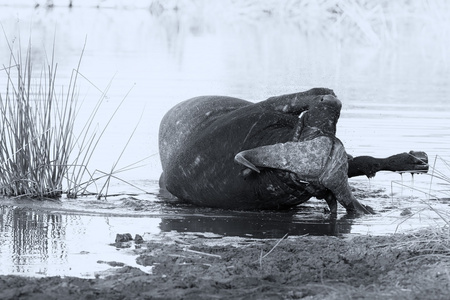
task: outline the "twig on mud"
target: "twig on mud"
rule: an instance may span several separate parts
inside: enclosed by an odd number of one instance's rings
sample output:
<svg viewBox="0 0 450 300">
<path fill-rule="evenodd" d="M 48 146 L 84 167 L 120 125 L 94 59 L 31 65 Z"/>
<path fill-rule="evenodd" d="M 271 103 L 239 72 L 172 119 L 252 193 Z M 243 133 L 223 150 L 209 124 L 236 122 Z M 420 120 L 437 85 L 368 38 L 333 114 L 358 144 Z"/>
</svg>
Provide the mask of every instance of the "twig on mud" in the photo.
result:
<svg viewBox="0 0 450 300">
<path fill-rule="evenodd" d="M 186 256 L 178 254 L 167 254 L 167 256 L 171 257 L 182 258 L 186 258 Z"/>
<path fill-rule="evenodd" d="M 259 260 L 260 266 L 262 266 L 262 260 L 268 256 L 281 242 L 282 241 L 286 238 L 287 238 L 288 234 L 287 232 L 271 249 L 269 252 L 264 255 L 261 254 L 263 254 L 263 250 L 261 250 L 261 252 Z"/>
<path fill-rule="evenodd" d="M 202 255 L 203 255 L 219 258 L 221 259 L 222 257 L 219 255 L 207 253 L 199 251 L 193 250 L 186 248 L 184 248 L 183 251 L 184 251 L 197 254 Z"/>
<path fill-rule="evenodd" d="M 262 264 L 263 254 L 263 249 L 261 249 L 260 253 L 259 262 L 260 268 L 262 268 Z"/>
<path fill-rule="evenodd" d="M 178 238 L 174 238 L 176 237 L 172 238 L 172 239 L 175 243 L 187 245 L 191 245 L 191 243 L 189 243 Z"/>
<path fill-rule="evenodd" d="M 269 255 L 281 242 L 283 240 L 286 238 L 287 238 L 288 234 L 287 232 L 273 247 L 268 253 L 264 255 L 261 259 L 263 259 Z"/>
</svg>

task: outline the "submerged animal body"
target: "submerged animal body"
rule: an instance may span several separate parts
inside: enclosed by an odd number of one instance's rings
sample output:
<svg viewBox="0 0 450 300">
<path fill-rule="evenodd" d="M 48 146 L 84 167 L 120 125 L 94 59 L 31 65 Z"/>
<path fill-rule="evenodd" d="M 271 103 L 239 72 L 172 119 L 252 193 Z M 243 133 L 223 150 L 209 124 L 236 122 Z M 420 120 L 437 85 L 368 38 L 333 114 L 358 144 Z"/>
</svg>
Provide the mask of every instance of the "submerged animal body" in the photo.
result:
<svg viewBox="0 0 450 300">
<path fill-rule="evenodd" d="M 405 171 L 409 170 L 419 172 L 427 170 L 426 153 L 416 152 L 399 154 L 396 161 L 367 157 L 354 158 L 349 160 L 342 142 L 335 136 L 341 105 L 331 89 L 317 88 L 305 92 L 274 97 L 258 103 L 254 103 L 235 98 L 218 96 L 205 96 L 189 99 L 177 105 L 166 114 L 161 122 L 159 140 L 160 153 L 163 170 L 159 185 L 178 198 L 200 206 L 240 209 L 285 209 L 302 203 L 313 197 L 326 200 L 332 212 L 336 212 L 337 202 L 341 203 L 348 211 L 364 213 L 370 212 L 353 197 L 348 182 L 348 176 L 364 175 L 371 176 L 380 170 Z"/>
</svg>

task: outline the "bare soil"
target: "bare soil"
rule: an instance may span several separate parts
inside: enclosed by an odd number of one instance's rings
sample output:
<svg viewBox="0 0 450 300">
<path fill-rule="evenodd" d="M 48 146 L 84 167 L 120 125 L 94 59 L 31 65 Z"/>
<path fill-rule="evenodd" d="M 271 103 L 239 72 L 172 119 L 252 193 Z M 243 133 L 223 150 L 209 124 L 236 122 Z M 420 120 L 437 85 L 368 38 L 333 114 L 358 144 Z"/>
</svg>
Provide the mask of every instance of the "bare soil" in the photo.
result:
<svg viewBox="0 0 450 300">
<path fill-rule="evenodd" d="M 141 247 L 133 242 L 126 244 L 136 248 L 137 262 L 145 266 L 153 266 L 151 275 L 139 269 L 111 262 L 115 267 L 113 272 L 94 279 L 85 279 L 70 277 L 54 277 L 34 278 L 15 276 L 0 276 L 0 299 L 212 299 L 407 299 L 448 299 L 450 292 L 450 263 L 448 229 L 439 229 L 439 235 L 434 232 L 423 232 L 419 234 L 379 236 L 316 237 L 312 236 L 290 237 L 281 240 L 271 239 L 261 240 L 188 234 L 163 234 L 144 242 Z"/>
</svg>

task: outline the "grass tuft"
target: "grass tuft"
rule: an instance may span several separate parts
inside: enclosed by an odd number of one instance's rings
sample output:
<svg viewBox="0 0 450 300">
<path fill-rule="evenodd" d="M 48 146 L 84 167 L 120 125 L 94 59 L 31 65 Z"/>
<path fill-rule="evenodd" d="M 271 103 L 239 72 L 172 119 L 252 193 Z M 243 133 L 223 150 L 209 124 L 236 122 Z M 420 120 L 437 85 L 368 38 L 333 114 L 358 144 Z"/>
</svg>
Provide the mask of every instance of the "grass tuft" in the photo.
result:
<svg viewBox="0 0 450 300">
<path fill-rule="evenodd" d="M 33 79 L 31 40 L 29 40 L 25 56 L 21 52 L 14 56 L 12 45 L 8 42 L 11 55 L 10 57 L 9 66 L 2 66 L 6 76 L 6 91 L 0 94 L 0 193 L 7 196 L 23 196 L 47 198 L 56 198 L 62 194 L 62 183 L 68 171 L 70 151 L 73 142 L 74 110 L 76 103 L 76 94 L 73 88 L 77 77 L 72 78 L 67 93 L 67 98 L 59 102 L 55 90 L 55 84 L 57 65 L 54 61 L 54 50 L 46 69 L 42 70 L 37 82 Z"/>
<path fill-rule="evenodd" d="M 79 70 L 84 50 L 84 46 L 81 53 L 77 68 L 73 70 L 67 89 L 56 90 L 57 64 L 55 60 L 53 47 L 50 59 L 46 58 L 45 66 L 36 77 L 32 65 L 33 59 L 32 55 L 31 38 L 24 54 L 20 52 L 21 47 L 19 38 L 19 51 L 15 54 L 12 45 L 7 40 L 10 53 L 10 59 L 9 64 L 1 69 L 6 76 L 6 89 L 0 93 L 0 194 L 11 197 L 59 198 L 63 193 L 72 199 L 87 193 L 87 188 L 92 185 L 96 185 L 97 178 L 87 168 L 94 151 L 115 113 L 110 118 L 107 124 L 99 134 L 94 121 L 111 83 L 103 93 L 78 135 L 74 134 L 77 115 L 81 109 L 78 102 L 77 81 L 81 74 Z M 99 177 L 112 177 L 117 161 L 111 173 Z"/>
</svg>

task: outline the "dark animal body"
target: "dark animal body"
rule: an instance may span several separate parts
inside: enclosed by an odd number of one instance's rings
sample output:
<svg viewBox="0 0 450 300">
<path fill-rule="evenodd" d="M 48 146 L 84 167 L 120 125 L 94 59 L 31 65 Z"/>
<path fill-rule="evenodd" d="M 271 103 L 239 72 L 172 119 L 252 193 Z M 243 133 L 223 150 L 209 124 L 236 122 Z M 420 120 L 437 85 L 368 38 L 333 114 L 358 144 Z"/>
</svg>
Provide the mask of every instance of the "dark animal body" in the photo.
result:
<svg viewBox="0 0 450 300">
<path fill-rule="evenodd" d="M 426 153 L 420 152 L 403 153 L 384 159 L 379 159 L 367 156 L 352 158 L 348 157 L 342 144 L 335 136 L 341 105 L 331 89 L 317 88 L 305 92 L 274 97 L 258 103 L 254 103 L 240 99 L 220 96 L 205 96 L 189 99 L 177 105 L 166 114 L 161 122 L 159 140 L 160 153 L 163 170 L 159 185 L 178 198 L 200 206 L 240 209 L 285 209 L 302 203 L 313 197 L 326 200 L 332 212 L 336 211 L 336 200 L 349 211 L 367 213 L 367 209 L 354 198 L 348 185 L 348 176 L 366 175 L 370 177 L 380 170 L 424 172 L 428 169 Z"/>
</svg>

